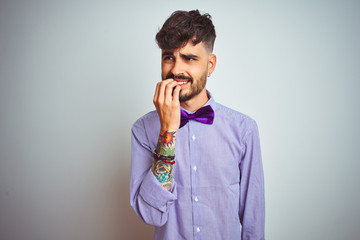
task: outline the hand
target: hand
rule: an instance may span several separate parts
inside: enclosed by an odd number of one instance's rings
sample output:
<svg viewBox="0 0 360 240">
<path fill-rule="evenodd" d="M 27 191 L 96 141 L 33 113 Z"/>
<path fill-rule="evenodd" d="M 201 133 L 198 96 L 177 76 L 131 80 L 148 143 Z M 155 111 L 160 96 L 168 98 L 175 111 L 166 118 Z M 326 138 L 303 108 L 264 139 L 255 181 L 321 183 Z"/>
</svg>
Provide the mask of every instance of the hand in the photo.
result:
<svg viewBox="0 0 360 240">
<path fill-rule="evenodd" d="M 170 132 L 177 131 L 180 125 L 180 108 L 179 95 L 181 87 L 179 86 L 177 82 L 172 79 L 167 79 L 163 81 L 158 83 L 157 82 L 156 90 L 154 96 L 153 102 L 157 110 L 160 120 L 161 126 L 160 135 L 167 131 Z"/>
</svg>

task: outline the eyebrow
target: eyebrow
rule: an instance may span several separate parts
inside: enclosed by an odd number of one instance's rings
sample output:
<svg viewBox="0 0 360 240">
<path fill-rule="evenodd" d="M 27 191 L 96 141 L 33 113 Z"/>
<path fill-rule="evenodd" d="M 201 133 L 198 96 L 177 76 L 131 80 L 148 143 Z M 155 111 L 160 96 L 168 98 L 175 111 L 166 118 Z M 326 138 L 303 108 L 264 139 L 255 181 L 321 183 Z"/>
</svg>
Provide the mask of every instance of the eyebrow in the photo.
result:
<svg viewBox="0 0 360 240">
<path fill-rule="evenodd" d="M 196 59 L 199 57 L 197 55 L 191 54 L 180 54 L 181 59 L 182 58 L 189 59 L 191 58 Z M 162 53 L 162 57 L 172 55 L 174 55 L 174 52 L 172 51 L 164 51 L 166 52 Z"/>
<path fill-rule="evenodd" d="M 197 59 L 198 57 L 198 56 L 191 54 L 180 54 L 181 57 L 187 59 L 194 58 L 192 59 Z"/>
<path fill-rule="evenodd" d="M 164 51 L 166 52 L 162 53 L 162 57 L 163 56 L 173 55 L 174 52 L 170 51 Z"/>
</svg>

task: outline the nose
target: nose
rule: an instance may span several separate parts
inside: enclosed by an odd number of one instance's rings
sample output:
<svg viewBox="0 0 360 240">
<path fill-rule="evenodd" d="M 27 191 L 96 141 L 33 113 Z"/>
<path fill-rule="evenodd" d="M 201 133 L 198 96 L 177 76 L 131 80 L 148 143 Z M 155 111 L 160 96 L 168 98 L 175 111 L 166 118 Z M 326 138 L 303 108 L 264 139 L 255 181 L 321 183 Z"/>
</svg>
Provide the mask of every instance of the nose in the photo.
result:
<svg viewBox="0 0 360 240">
<path fill-rule="evenodd" d="M 181 75 L 183 75 L 185 71 L 185 66 L 183 62 L 180 57 L 180 59 L 176 59 L 176 61 L 175 61 L 171 70 L 172 74 L 176 76 Z"/>
</svg>

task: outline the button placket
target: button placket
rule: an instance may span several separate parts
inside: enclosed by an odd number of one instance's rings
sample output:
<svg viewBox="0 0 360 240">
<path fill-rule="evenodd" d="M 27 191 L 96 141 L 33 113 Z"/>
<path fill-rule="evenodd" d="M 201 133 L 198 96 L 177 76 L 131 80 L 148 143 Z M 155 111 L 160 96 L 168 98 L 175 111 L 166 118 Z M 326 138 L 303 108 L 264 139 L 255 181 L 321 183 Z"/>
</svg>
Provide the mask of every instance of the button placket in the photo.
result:
<svg viewBox="0 0 360 240">
<path fill-rule="evenodd" d="M 202 225 L 201 220 L 201 216 L 200 207 L 201 207 L 199 199 L 201 199 L 201 196 L 199 196 L 199 185 L 198 162 L 201 156 L 198 146 L 198 131 L 200 130 L 197 125 L 197 122 L 189 121 L 188 125 L 189 127 L 189 131 L 188 135 L 190 150 L 190 166 L 193 166 L 190 168 L 191 182 L 191 186 L 192 204 L 193 212 L 192 210 L 193 219 L 194 239 L 201 239 L 200 229 Z"/>
</svg>

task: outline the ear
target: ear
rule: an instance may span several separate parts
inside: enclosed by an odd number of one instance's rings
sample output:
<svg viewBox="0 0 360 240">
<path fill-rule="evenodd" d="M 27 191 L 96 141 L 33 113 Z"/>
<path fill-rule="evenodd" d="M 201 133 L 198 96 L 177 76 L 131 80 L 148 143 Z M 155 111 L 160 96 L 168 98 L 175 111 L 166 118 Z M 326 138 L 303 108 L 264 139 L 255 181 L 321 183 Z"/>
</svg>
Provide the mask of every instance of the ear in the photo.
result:
<svg viewBox="0 0 360 240">
<path fill-rule="evenodd" d="M 216 55 L 214 54 L 210 54 L 208 58 L 208 75 L 211 75 L 215 69 L 216 63 Z"/>
</svg>

